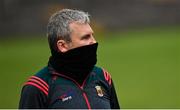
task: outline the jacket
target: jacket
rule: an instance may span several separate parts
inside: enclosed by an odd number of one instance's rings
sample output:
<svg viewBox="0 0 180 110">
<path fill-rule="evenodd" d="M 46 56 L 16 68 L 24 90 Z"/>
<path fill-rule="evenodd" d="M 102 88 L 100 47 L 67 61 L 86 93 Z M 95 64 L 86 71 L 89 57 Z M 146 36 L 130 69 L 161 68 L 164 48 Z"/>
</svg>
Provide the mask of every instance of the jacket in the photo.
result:
<svg viewBox="0 0 180 110">
<path fill-rule="evenodd" d="M 81 86 L 78 82 L 69 77 L 63 74 L 59 73 L 52 69 L 47 66 L 48 67 L 45 67 L 34 75 L 29 78 L 27 82 L 26 81 L 22 89 L 21 96 L 19 104 L 19 108 L 22 109 L 33 108 L 46 108 L 51 109 L 49 108 L 70 109 L 120 109 L 119 105 L 115 90 L 110 74 L 105 70 L 99 67 L 95 66 L 94 67 L 93 69 L 87 77 L 83 82 Z"/>
</svg>

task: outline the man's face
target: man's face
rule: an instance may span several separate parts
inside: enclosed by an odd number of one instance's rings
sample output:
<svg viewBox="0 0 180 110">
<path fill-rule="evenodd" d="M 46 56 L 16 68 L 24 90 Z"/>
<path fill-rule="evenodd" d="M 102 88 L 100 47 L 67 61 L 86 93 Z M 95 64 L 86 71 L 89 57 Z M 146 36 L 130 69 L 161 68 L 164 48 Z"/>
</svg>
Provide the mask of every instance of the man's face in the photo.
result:
<svg viewBox="0 0 180 110">
<path fill-rule="evenodd" d="M 96 43 L 96 41 L 94 37 L 93 36 L 93 31 L 89 24 L 88 23 L 84 24 L 76 23 L 78 22 L 72 22 L 74 23 L 70 23 L 69 28 L 70 26 L 71 33 L 70 38 L 71 36 L 71 42 L 66 42 L 63 40 L 59 40 L 57 43 L 58 48 L 61 52 L 65 53 L 63 52 L 66 52 L 71 49 L 83 46 L 88 45 L 95 43 Z"/>
<path fill-rule="evenodd" d="M 93 35 L 93 31 L 89 24 L 88 23 L 84 24 L 76 23 L 78 22 L 74 22 L 70 24 L 71 36 L 70 34 L 71 38 L 71 41 L 73 42 L 70 42 L 68 47 L 70 47 L 67 49 L 71 49 L 76 48 L 82 46 L 89 45 L 95 43 L 96 43 L 96 41 Z"/>
</svg>

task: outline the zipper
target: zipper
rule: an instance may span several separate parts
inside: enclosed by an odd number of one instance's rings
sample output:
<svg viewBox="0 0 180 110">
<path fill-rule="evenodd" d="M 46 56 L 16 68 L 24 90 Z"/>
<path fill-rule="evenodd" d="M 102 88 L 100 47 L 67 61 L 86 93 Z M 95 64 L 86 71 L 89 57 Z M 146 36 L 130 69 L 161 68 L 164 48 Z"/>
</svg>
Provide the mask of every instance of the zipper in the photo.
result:
<svg viewBox="0 0 180 110">
<path fill-rule="evenodd" d="M 90 103 L 84 90 L 84 86 L 87 79 L 89 75 L 88 75 L 83 82 L 83 84 L 81 86 L 75 81 L 82 91 L 83 92 L 83 96 L 86 102 L 88 109 L 91 110 L 91 108 Z"/>
<path fill-rule="evenodd" d="M 89 101 L 85 92 L 83 90 L 83 96 L 86 102 L 88 109 L 91 110 L 91 107 Z"/>
<path fill-rule="evenodd" d="M 91 109 L 90 103 L 84 90 L 84 86 L 87 79 L 89 75 L 87 76 L 85 80 L 84 80 L 82 85 L 81 86 L 73 79 L 69 77 L 62 74 L 61 74 L 54 72 L 53 73 L 53 74 L 58 75 L 62 77 L 64 77 L 74 82 L 77 86 L 82 92 L 82 94 L 85 100 L 86 104 L 88 108 L 88 110 L 92 110 Z"/>
</svg>

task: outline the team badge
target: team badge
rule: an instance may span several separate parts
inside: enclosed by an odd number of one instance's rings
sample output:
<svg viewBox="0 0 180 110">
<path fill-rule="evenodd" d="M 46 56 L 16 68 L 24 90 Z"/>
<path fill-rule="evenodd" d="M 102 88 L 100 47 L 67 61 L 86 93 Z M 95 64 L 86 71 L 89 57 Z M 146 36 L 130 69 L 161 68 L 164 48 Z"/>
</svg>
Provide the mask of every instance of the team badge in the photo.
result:
<svg viewBox="0 0 180 110">
<path fill-rule="evenodd" d="M 95 86 L 98 96 L 103 97 L 104 93 L 103 95 L 103 89 L 102 91 L 101 86 Z"/>
</svg>

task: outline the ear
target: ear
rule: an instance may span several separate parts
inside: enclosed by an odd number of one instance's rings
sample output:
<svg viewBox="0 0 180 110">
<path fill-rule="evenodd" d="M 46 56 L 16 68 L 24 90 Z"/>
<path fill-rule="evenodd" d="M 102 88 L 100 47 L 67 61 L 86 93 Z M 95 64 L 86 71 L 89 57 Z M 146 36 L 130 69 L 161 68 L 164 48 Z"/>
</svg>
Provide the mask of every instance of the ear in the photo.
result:
<svg viewBox="0 0 180 110">
<path fill-rule="evenodd" d="M 68 45 L 66 41 L 62 40 L 58 40 L 57 43 L 58 50 L 62 52 L 63 53 L 68 51 L 69 49 L 68 50 Z"/>
</svg>

